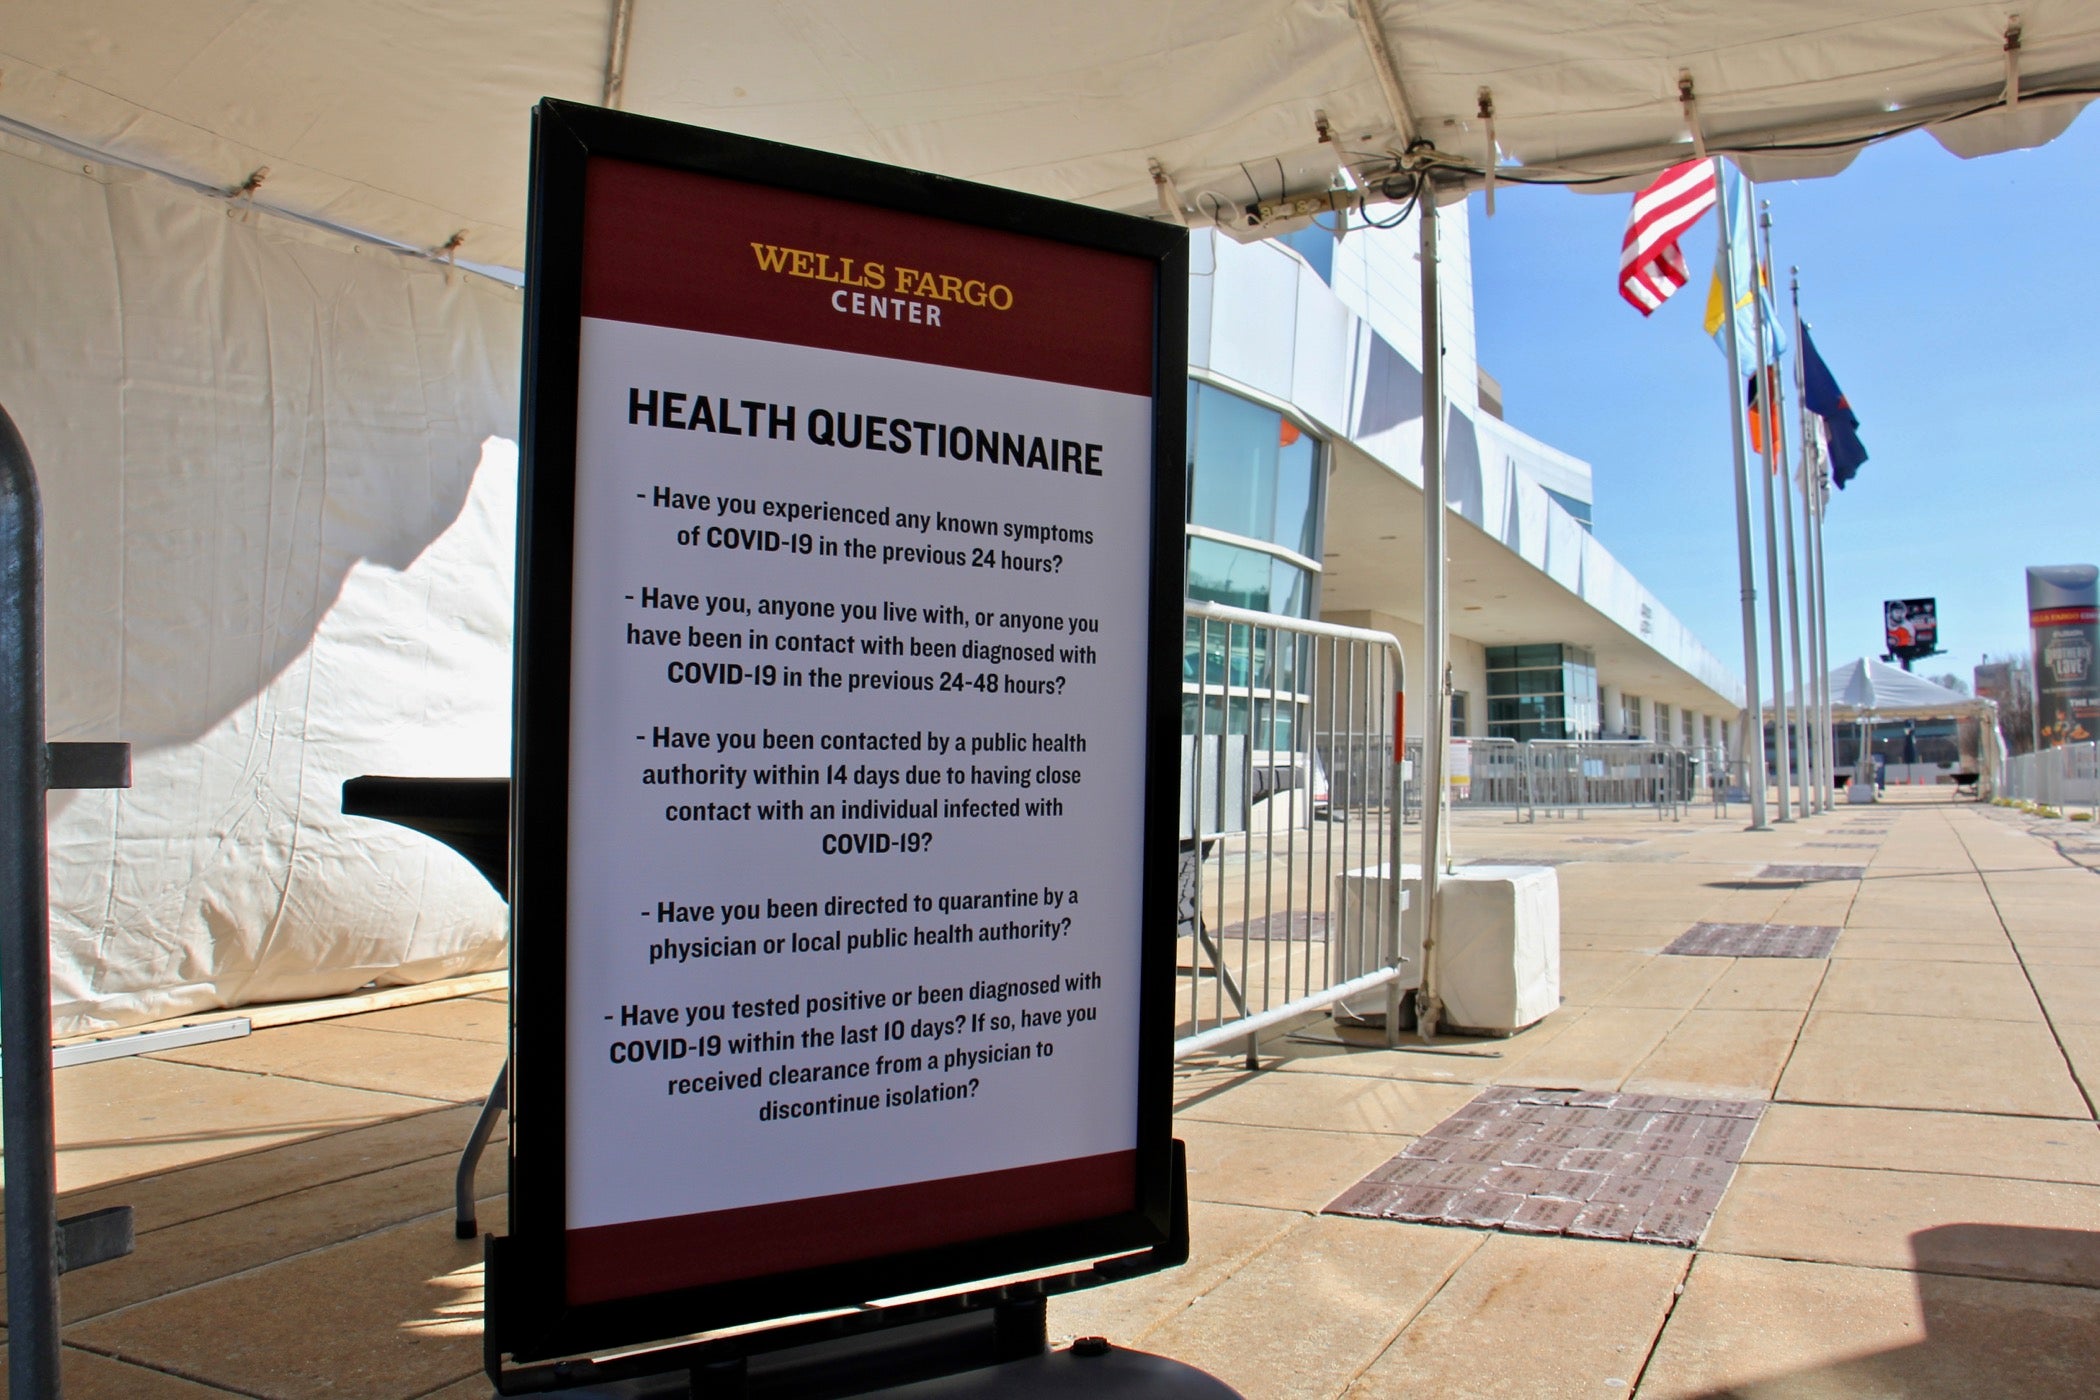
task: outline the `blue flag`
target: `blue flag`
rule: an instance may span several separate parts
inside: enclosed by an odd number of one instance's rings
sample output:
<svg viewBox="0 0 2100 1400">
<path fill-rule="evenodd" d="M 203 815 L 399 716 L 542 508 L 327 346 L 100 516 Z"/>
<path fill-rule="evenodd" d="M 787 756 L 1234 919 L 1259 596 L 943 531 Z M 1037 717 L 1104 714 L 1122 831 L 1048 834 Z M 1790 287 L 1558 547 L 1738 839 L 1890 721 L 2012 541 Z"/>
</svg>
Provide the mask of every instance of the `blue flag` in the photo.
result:
<svg viewBox="0 0 2100 1400">
<path fill-rule="evenodd" d="M 1789 351 L 1789 342 L 1772 301 L 1769 272 L 1758 260 L 1752 230 L 1753 186 L 1733 165 L 1719 164 L 1721 220 L 1732 252 L 1733 290 L 1724 290 L 1724 260 L 1717 254 L 1704 319 L 1704 328 L 1724 354 L 1728 306 L 1732 300 L 1735 310 L 1738 365 L 1744 376 L 1754 376 L 1758 359 L 1757 320 L 1761 309 L 1766 363 L 1775 364 Z"/>
<path fill-rule="evenodd" d="M 1833 483 L 1842 489 L 1868 458 L 1868 453 L 1857 434 L 1859 423 L 1844 394 L 1818 353 L 1805 325 L 1802 330 L 1804 406 L 1823 420 L 1831 460 Z"/>
</svg>

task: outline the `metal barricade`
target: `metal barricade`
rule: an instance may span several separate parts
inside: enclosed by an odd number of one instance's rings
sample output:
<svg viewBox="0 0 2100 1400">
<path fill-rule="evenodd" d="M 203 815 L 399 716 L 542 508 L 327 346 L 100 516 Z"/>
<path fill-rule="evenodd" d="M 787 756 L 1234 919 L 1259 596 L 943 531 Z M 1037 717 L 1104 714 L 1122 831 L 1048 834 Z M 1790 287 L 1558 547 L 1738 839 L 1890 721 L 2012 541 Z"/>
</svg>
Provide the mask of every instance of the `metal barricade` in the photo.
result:
<svg viewBox="0 0 2100 1400">
<path fill-rule="evenodd" d="M 1454 738 L 1447 749 L 1446 773 L 1448 806 L 1454 811 L 1503 809 L 1515 812 L 1517 821 L 1531 818 L 1530 777 L 1522 743 L 1508 738 Z M 1404 802 L 1406 821 L 1419 821 L 1421 814 L 1421 792 L 1419 778 L 1423 740 L 1406 739 Z"/>
<path fill-rule="evenodd" d="M 2100 821 L 2100 741 L 2083 741 L 2007 758 L 1996 795 L 2009 800 L 2030 802 L 2068 816 L 2073 807 L 2086 807 L 2093 820 Z"/>
<path fill-rule="evenodd" d="M 1660 820 L 1679 817 L 1688 798 L 1688 769 L 1675 746 L 1640 740 L 1532 740 L 1525 745 L 1534 811 L 1561 816 L 1572 810 L 1579 818 L 1587 808 L 1654 808 Z"/>
<path fill-rule="evenodd" d="M 1400 880 L 1376 875 L 1400 870 L 1399 771 L 1395 758 L 1395 700 L 1405 686 L 1398 642 L 1387 634 L 1191 601 L 1185 608 L 1176 1058 L 1241 1041 L 1252 1066 L 1260 1030 L 1383 987 L 1389 1038 L 1396 1034 L 1401 963 Z"/>
</svg>

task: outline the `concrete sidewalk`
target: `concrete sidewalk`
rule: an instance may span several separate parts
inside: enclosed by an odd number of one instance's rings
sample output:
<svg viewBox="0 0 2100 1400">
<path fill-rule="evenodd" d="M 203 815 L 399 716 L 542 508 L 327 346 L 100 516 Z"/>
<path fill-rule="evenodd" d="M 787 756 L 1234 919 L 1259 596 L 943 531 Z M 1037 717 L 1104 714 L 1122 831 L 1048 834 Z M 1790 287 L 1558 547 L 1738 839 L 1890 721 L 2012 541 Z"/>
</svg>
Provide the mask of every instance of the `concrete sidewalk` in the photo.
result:
<svg viewBox="0 0 2100 1400">
<path fill-rule="evenodd" d="M 1191 1150 L 1195 1259 L 1183 1270 L 1055 1302 L 1050 1323 L 1058 1337 L 1096 1333 L 1205 1366 L 1251 1396 L 2091 1396 L 2100 1387 L 2100 832 L 1917 791 L 1754 835 L 1702 811 L 1675 824 L 1628 812 L 1517 825 L 1494 813 L 1460 819 L 1459 856 L 1560 862 L 1565 1007 L 1516 1038 L 1352 1048 L 1323 1020 L 1269 1040 L 1260 1072 L 1223 1058 L 1177 1069 L 1178 1131 Z M 479 1243 L 454 1241 L 448 1204 L 454 1158 L 500 1060 L 505 1008 L 492 994 L 262 1030 L 245 1039 L 59 1072 L 63 1213 L 128 1202 L 138 1209 L 139 1252 L 64 1281 L 69 1396 L 479 1397 Z M 1322 1214 L 1324 1207 L 1479 1097 L 1523 1098 L 1514 1085 L 1762 1104 L 1754 1134 L 1696 1249 Z M 1678 956 L 1661 951 L 1694 923 L 1836 927 L 1829 957 Z M 502 1229 L 500 1152 L 482 1171 L 483 1228 Z M 1825 868 L 1760 879 L 1768 863 Z"/>
</svg>

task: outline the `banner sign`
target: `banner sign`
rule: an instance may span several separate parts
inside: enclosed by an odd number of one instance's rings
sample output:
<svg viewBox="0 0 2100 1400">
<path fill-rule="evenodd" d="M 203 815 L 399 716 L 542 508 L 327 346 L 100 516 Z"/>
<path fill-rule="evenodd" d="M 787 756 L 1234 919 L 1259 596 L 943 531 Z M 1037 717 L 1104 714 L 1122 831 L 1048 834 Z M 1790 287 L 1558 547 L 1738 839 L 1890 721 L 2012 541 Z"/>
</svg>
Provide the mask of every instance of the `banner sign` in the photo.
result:
<svg viewBox="0 0 2100 1400">
<path fill-rule="evenodd" d="M 1884 603 L 1886 648 L 1889 654 L 1899 659 L 1918 659 L 1938 652 L 1936 624 L 1936 598 L 1902 600 L 1890 600 Z"/>
<path fill-rule="evenodd" d="M 2034 566 L 2026 570 L 2033 657 L 2037 742 L 2042 749 L 2100 736 L 2100 673 L 2095 670 L 2095 653 L 2100 647 L 2100 567 L 2090 565 Z"/>
<path fill-rule="evenodd" d="M 1185 376 L 1186 235 L 1180 229 L 904 171 L 549 101 L 536 112 L 517 671 L 512 1229 L 490 1288 L 500 1346 L 523 1359 L 813 1311 L 1149 1247 L 1167 1232 Z"/>
</svg>

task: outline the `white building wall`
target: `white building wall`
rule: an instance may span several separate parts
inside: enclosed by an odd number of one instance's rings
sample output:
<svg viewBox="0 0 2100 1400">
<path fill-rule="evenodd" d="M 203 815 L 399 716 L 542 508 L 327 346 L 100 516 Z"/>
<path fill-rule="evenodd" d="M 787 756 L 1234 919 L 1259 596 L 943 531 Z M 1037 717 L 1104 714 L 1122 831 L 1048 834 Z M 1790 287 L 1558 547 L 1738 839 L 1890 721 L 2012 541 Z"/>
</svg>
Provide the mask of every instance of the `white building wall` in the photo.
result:
<svg viewBox="0 0 2100 1400">
<path fill-rule="evenodd" d="M 1324 613 L 1322 620 L 1390 633 L 1398 640 L 1409 668 L 1406 677 L 1407 704 L 1403 727 L 1407 738 L 1421 738 L 1425 732 L 1430 680 L 1422 668 L 1426 636 L 1421 623 L 1378 611 L 1354 610 Z M 1452 670 L 1453 690 L 1468 694 L 1470 735 L 1477 738 L 1485 733 L 1486 673 L 1486 649 L 1482 644 L 1454 635 L 1447 640 L 1446 656 Z"/>
<path fill-rule="evenodd" d="M 1388 470 L 1420 487 L 1420 288 L 1416 238 L 1405 229 L 1354 234 L 1336 247 L 1332 288 L 1292 251 L 1272 242 L 1243 245 L 1207 229 L 1192 233 L 1191 365 L 1228 386 L 1291 405 L 1326 435 L 1351 441 Z M 1712 691 L 1740 704 L 1741 682 L 1590 533 L 1546 494 L 1539 475 L 1575 486 L 1586 480 L 1585 464 L 1477 411 L 1469 248 L 1462 208 L 1444 210 L 1448 482 L 1451 508 Z"/>
</svg>

